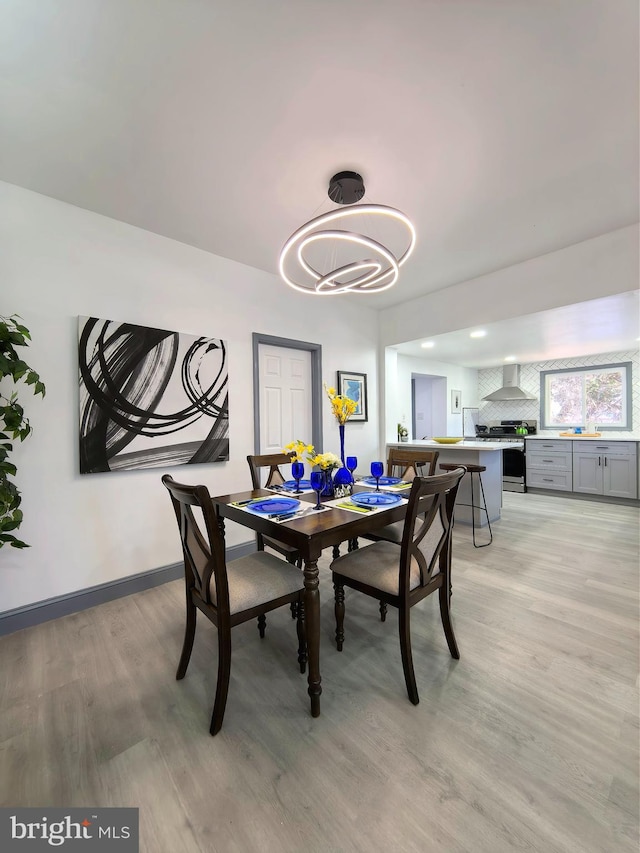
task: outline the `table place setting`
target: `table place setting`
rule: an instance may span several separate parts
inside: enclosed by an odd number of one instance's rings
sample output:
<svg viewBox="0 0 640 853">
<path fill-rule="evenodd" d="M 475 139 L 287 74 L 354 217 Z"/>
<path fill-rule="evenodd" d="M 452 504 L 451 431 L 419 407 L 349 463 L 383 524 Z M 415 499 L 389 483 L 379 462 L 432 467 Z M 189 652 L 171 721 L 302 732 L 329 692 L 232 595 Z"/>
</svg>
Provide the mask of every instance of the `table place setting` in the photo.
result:
<svg viewBox="0 0 640 853">
<path fill-rule="evenodd" d="M 281 523 L 305 516 L 315 511 L 321 511 L 327 508 L 327 505 L 316 506 L 293 498 L 275 495 L 262 498 L 255 498 L 231 502 L 229 505 L 273 521 L 277 523 Z"/>
<path fill-rule="evenodd" d="M 298 484 L 296 480 L 289 480 L 279 485 L 274 484 L 266 487 L 267 490 L 282 494 L 280 493 L 293 494 L 306 494 L 313 493 L 314 490 L 309 479 L 301 479 Z"/>
<path fill-rule="evenodd" d="M 339 498 L 325 503 L 324 505 L 362 514 L 381 512 L 401 504 L 404 500 L 402 496 L 386 493 L 382 491 L 376 492 L 364 492 L 357 492 L 348 497 Z"/>
<path fill-rule="evenodd" d="M 378 478 L 379 482 L 379 487 L 382 492 L 384 490 L 392 492 L 407 490 L 411 489 L 412 483 L 403 480 L 400 478 L 382 476 Z M 356 482 L 357 485 L 365 485 L 376 486 L 376 478 L 372 476 L 366 476 L 358 479 Z"/>
</svg>

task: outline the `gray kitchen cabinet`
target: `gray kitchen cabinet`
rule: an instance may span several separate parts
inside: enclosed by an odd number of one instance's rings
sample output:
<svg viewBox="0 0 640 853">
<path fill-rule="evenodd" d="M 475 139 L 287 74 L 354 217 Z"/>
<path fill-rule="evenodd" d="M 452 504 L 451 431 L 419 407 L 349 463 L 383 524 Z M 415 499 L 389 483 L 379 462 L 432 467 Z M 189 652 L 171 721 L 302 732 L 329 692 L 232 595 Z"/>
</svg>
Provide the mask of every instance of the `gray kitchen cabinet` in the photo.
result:
<svg viewBox="0 0 640 853">
<path fill-rule="evenodd" d="M 637 442 L 587 442 L 573 441 L 573 491 L 578 493 L 637 499 L 638 495 L 637 464 Z"/>
<path fill-rule="evenodd" d="M 526 440 L 526 482 L 529 487 L 572 492 L 572 468 L 573 462 L 570 442 L 559 440 Z"/>
</svg>

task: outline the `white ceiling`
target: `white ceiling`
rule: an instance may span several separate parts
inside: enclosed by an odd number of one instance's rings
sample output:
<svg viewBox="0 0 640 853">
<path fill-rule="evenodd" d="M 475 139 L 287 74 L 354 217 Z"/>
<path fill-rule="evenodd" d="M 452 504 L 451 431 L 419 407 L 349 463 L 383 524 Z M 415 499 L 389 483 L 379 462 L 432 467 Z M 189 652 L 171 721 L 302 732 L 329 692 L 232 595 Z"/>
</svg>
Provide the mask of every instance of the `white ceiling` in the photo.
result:
<svg viewBox="0 0 640 853">
<path fill-rule="evenodd" d="M 412 217 L 418 233 L 417 249 L 392 290 L 365 298 L 372 307 L 383 308 L 631 224 L 638 219 L 638 9 L 636 0 L 265 0 L 2 0 L 0 7 L 0 178 L 264 270 L 276 272 L 279 248 L 292 231 L 325 205 L 328 180 L 335 171 L 353 168 L 364 175 L 368 201 L 396 206 Z"/>
<path fill-rule="evenodd" d="M 508 356 L 510 362 L 525 363 L 575 357 L 587 354 L 598 354 L 638 349 L 640 336 L 640 292 L 633 291 L 515 318 L 511 320 L 470 328 L 402 344 L 394 347 L 399 353 L 472 368 L 486 368 L 505 364 Z M 483 338 L 471 338 L 470 334 L 479 330 L 487 332 Z M 427 341 L 433 343 L 433 347 L 426 349 L 421 346 Z"/>
</svg>

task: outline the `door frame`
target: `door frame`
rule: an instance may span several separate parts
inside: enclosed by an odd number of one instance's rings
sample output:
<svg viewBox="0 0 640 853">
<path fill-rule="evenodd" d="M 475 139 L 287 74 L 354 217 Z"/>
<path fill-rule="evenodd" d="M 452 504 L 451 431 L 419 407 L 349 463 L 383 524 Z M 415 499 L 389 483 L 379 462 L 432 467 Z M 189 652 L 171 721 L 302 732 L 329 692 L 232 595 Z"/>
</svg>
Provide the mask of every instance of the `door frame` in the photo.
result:
<svg viewBox="0 0 640 853">
<path fill-rule="evenodd" d="M 311 442 L 315 448 L 322 448 L 323 435 L 321 406 L 322 398 L 322 345 L 259 333 L 252 333 L 253 355 L 253 394 L 254 426 L 254 454 L 260 454 L 260 391 L 259 368 L 259 348 L 260 344 L 307 351 L 311 353 L 311 393 L 312 415 L 312 431 Z M 292 441 L 298 439 L 304 440 L 304 437 L 291 436 Z"/>
</svg>

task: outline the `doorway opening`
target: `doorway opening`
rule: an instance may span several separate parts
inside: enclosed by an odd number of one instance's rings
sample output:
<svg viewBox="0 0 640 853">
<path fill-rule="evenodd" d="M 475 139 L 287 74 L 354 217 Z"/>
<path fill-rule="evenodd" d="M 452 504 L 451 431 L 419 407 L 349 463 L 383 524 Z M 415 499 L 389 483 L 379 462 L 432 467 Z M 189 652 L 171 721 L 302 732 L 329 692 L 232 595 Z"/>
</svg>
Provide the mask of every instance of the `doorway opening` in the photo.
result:
<svg viewBox="0 0 640 853">
<path fill-rule="evenodd" d="M 447 377 L 412 373 L 411 381 L 412 403 L 412 431 L 414 439 L 429 438 L 447 434 Z"/>
</svg>

